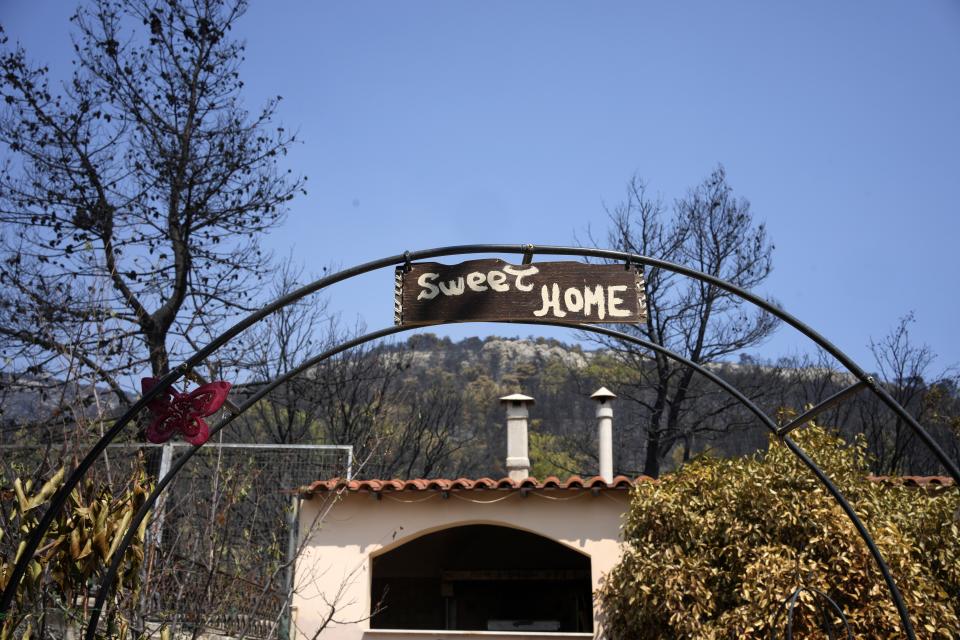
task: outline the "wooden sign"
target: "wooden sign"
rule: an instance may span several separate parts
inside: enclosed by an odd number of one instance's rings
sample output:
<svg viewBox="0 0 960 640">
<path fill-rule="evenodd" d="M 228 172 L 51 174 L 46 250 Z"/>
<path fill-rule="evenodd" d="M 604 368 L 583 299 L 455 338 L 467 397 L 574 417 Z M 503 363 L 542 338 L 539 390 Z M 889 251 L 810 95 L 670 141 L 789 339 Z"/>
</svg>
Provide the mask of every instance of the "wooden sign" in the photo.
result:
<svg viewBox="0 0 960 640">
<path fill-rule="evenodd" d="M 637 268 L 625 269 L 622 264 L 589 264 L 577 262 L 548 262 L 513 265 L 500 260 L 482 259 L 451 265 L 436 263 L 413 263 L 396 269 L 395 323 L 404 327 L 467 321 L 517 321 L 532 322 L 559 321 L 577 323 L 640 323 L 646 321 L 646 306 L 642 273 Z"/>
</svg>

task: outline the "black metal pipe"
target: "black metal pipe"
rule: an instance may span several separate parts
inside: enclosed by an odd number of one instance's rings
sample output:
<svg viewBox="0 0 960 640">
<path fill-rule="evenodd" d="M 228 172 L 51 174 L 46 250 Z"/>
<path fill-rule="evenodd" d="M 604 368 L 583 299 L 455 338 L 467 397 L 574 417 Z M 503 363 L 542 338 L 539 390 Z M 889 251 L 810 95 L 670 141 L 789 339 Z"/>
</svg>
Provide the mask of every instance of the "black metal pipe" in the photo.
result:
<svg viewBox="0 0 960 640">
<path fill-rule="evenodd" d="M 960 487 L 960 470 L 916 420 L 847 356 L 818 333 L 791 315 L 758 296 L 714 276 L 659 259 L 621 251 L 575 247 L 515 245 L 473 244 L 410 252 L 364 263 L 322 278 L 278 299 L 235 324 L 161 379 L 159 383 L 138 401 L 103 435 L 56 492 L 38 524 L 31 532 L 21 556 L 15 564 L 6 588 L 0 596 L 0 620 L 8 612 L 19 584 L 45 533 L 75 487 L 106 447 L 147 403 L 228 341 L 255 323 L 274 312 L 328 286 L 364 273 L 414 260 L 462 254 L 491 253 L 567 255 L 633 262 L 671 271 L 711 284 L 741 297 L 794 327 L 832 355 L 860 380 L 871 384 L 871 389 L 916 432 Z"/>
<path fill-rule="evenodd" d="M 811 420 L 823 412 L 828 410 L 841 403 L 848 398 L 858 393 L 861 389 L 869 387 L 868 383 L 859 381 L 841 390 L 815 406 L 809 409 L 786 425 L 778 428 L 778 435 L 782 437 L 787 435 Z"/>
<path fill-rule="evenodd" d="M 86 632 L 86 640 L 94 639 L 106 596 L 116 578 L 117 572 L 139 526 L 162 492 L 200 447 L 195 447 L 182 455 L 158 483 L 154 490 L 137 512 L 115 553 L 110 566 L 101 581 Z M 779 433 L 776 424 L 752 401 L 736 388 L 706 368 L 662 346 L 634 336 L 606 327 L 555 322 L 538 323 L 601 334 L 635 344 L 661 354 L 670 359 L 693 369 L 720 387 L 737 400 L 752 413 L 774 434 Z M 838 490 L 813 461 L 794 443 L 790 441 L 790 448 L 815 474 L 837 500 L 856 526 L 883 574 L 896 606 L 908 638 L 915 640 L 911 620 L 885 561 L 862 523 Z M 413 327 L 392 327 L 352 339 L 304 362 L 298 367 L 270 382 L 240 406 L 237 413 L 228 417 L 210 431 L 212 435 L 222 429 L 276 387 L 335 354 L 358 345 L 390 335 L 413 329 Z"/>
<path fill-rule="evenodd" d="M 785 608 L 788 613 L 787 617 L 788 623 L 785 640 L 793 640 L 793 624 L 794 610 L 798 599 L 803 591 L 808 591 L 822 599 L 837 615 L 843 624 L 848 640 L 853 640 L 854 638 L 845 615 L 839 605 L 825 593 L 813 587 L 801 586 L 796 589 L 791 596 L 782 603 L 775 614 L 770 638 L 776 638 L 776 624 Z M 829 618 L 823 610 L 823 618 L 826 631 L 831 639 L 835 638 Z"/>
</svg>

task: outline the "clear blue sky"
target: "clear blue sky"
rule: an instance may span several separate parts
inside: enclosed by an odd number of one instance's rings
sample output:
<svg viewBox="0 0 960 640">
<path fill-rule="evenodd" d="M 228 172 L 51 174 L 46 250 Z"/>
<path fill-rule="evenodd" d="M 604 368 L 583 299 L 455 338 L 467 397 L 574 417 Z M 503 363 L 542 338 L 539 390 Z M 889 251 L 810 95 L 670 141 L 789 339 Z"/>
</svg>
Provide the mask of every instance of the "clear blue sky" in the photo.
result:
<svg viewBox="0 0 960 640">
<path fill-rule="evenodd" d="M 310 194 L 294 203 L 285 226 L 269 237 L 267 246 L 303 260 L 314 273 L 329 264 L 347 265 L 409 249 L 473 242 L 568 244 L 589 225 L 602 230 L 604 203 L 616 203 L 634 171 L 670 201 L 722 162 L 737 193 L 748 198 L 776 244 L 775 271 L 763 290 L 871 368 L 866 342 L 887 332 L 906 311 L 916 311 L 915 337 L 940 353 L 939 365 L 959 362 L 957 278 L 960 231 L 960 5 L 952 0 L 835 3 L 629 2 L 254 2 L 236 34 L 249 42 L 244 74 L 251 109 L 273 94 L 282 94 L 281 121 L 303 138 L 288 162 L 310 178 Z M 69 2 L 6 0 L 0 8 L 0 22 L 40 61 L 69 70 Z M 336 290 L 335 305 L 376 328 L 391 323 L 392 276 L 385 273 Z M 769 358 L 803 348 L 797 334 L 785 330 L 758 351 Z M 519 331 L 473 326 L 452 328 L 453 336 Z M 529 334 L 563 336 L 568 334 L 531 328 Z"/>
</svg>

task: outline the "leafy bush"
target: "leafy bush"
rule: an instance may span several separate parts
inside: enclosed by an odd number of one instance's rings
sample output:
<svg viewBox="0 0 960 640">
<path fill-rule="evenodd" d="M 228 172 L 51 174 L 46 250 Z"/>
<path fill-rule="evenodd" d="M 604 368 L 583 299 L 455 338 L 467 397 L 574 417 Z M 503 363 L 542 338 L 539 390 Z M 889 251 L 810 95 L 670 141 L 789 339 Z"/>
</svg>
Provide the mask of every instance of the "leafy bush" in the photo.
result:
<svg viewBox="0 0 960 640">
<path fill-rule="evenodd" d="M 811 473 L 783 444 L 772 438 L 768 452 L 740 459 L 700 459 L 657 482 L 638 483 L 623 530 L 625 546 L 623 560 L 607 577 L 599 592 L 608 636 L 630 640 L 686 638 L 755 638 L 781 637 L 786 625 L 781 605 L 800 587 L 822 591 L 841 607 L 856 638 L 903 637 L 898 615 L 874 560 L 844 513 Z M 861 439 L 849 445 L 818 427 L 809 427 L 795 438 L 835 482 L 856 509 L 881 550 L 904 597 L 920 639 L 960 638 L 960 494 L 955 487 L 933 491 L 868 480 L 866 446 Z M 804 590 L 794 608 L 794 638 L 827 638 L 820 629 L 823 602 Z"/>
</svg>

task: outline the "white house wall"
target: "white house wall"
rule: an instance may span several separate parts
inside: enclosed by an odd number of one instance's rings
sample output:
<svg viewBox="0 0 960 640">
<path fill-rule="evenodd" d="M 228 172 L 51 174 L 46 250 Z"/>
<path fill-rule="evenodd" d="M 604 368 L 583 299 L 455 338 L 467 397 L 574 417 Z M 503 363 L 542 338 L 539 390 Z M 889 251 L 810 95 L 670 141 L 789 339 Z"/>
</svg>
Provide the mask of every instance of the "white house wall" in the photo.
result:
<svg viewBox="0 0 960 640">
<path fill-rule="evenodd" d="M 445 498 L 437 491 L 415 491 L 388 493 L 378 500 L 369 493 L 343 493 L 321 523 L 317 524 L 318 514 L 330 506 L 331 497 L 322 495 L 301 502 L 300 539 L 305 545 L 296 567 L 296 590 L 293 601 L 297 638 L 311 640 L 335 607 L 333 618 L 318 638 L 325 640 L 411 640 L 449 638 L 522 638 L 529 640 L 544 638 L 589 638 L 591 634 L 521 634 L 490 632 L 371 631 L 369 626 L 371 574 L 371 558 L 422 535 L 453 526 L 473 524 L 492 524 L 525 530 L 559 542 L 590 557 L 593 589 L 599 586 L 602 576 L 620 559 L 619 530 L 628 500 L 626 491 L 542 490 L 523 496 L 519 491 L 458 491 Z M 595 608 L 594 629 L 599 629 Z"/>
</svg>

